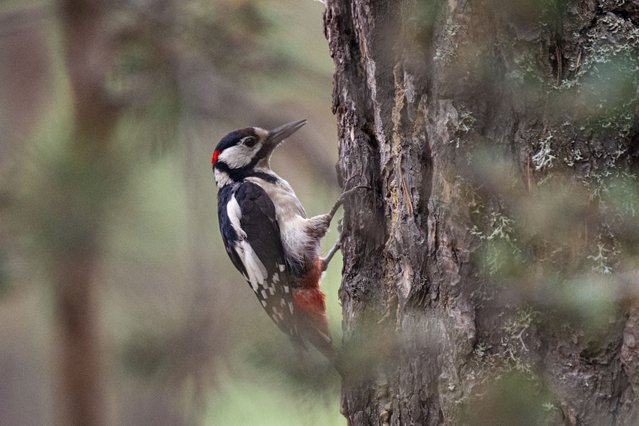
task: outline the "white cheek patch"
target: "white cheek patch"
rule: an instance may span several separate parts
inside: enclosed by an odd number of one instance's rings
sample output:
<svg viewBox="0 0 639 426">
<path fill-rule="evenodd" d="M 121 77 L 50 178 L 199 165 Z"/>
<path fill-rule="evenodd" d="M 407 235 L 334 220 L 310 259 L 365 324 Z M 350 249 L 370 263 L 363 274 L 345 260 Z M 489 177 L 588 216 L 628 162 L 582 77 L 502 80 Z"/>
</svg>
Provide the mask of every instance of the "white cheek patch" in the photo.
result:
<svg viewBox="0 0 639 426">
<path fill-rule="evenodd" d="M 218 160 L 228 165 L 231 169 L 240 168 L 249 164 L 256 153 L 260 150 L 262 143 L 258 142 L 254 147 L 250 148 L 244 145 L 237 145 L 223 150 L 221 154 L 218 156 Z"/>
</svg>

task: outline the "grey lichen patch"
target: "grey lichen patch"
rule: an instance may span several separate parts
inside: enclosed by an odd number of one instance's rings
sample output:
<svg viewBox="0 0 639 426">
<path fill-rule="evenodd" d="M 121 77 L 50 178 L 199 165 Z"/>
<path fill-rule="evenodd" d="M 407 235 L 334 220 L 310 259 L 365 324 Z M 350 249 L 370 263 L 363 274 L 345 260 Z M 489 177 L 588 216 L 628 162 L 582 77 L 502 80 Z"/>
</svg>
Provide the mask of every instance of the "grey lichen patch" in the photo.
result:
<svg viewBox="0 0 639 426">
<path fill-rule="evenodd" d="M 537 352 L 541 346 L 538 336 L 538 329 L 543 317 L 540 311 L 528 305 L 512 308 L 505 307 L 499 318 L 491 318 L 491 324 L 495 329 L 492 336 L 484 335 L 476 341 L 472 355 L 467 366 L 468 373 L 465 377 L 465 388 L 472 391 L 464 395 L 467 398 L 482 392 L 501 378 L 516 374 L 527 380 L 537 381 L 536 366 L 538 359 Z"/>
<path fill-rule="evenodd" d="M 601 234 L 600 234 L 593 254 L 588 255 L 587 258 L 591 263 L 593 272 L 604 274 L 608 274 L 612 273 L 613 269 L 612 265 L 614 256 L 618 254 L 614 247 L 610 247 L 604 242 Z"/>
<path fill-rule="evenodd" d="M 464 5 L 460 8 L 457 1 L 450 1 L 448 5 L 446 20 L 443 24 L 443 28 L 439 32 L 439 36 L 433 52 L 433 61 L 440 66 L 449 65 L 455 60 L 460 58 L 460 49 L 464 49 L 468 44 L 468 19 L 459 18 L 466 15 L 468 10 L 465 11 L 461 9 L 469 9 L 468 5 Z"/>
<path fill-rule="evenodd" d="M 635 231 L 639 212 L 639 188 L 637 184 L 638 178 L 635 174 L 622 167 L 610 167 L 603 170 L 592 173 L 583 179 L 583 183 L 589 190 L 592 201 L 595 205 L 601 219 L 596 230 L 596 238 L 590 245 L 586 257 L 587 263 L 592 271 L 601 274 L 609 274 L 615 272 L 624 260 L 636 253 L 637 235 Z"/>
<path fill-rule="evenodd" d="M 538 101 L 544 105 L 545 120 L 554 127 L 560 126 L 562 121 L 568 120 L 575 128 L 572 133 L 580 140 L 597 139 L 624 138 L 630 135 L 636 122 L 636 111 L 639 106 L 639 27 L 625 14 L 617 11 L 623 5 L 605 4 L 594 14 L 584 12 L 582 7 L 575 4 L 566 4 L 564 12 L 578 18 L 564 28 L 556 28 L 548 17 L 554 13 L 551 2 L 541 2 L 543 6 L 540 21 L 542 30 L 536 39 L 530 40 L 520 38 L 514 46 L 511 42 L 511 30 L 508 24 L 497 26 L 496 44 L 503 57 L 505 83 L 512 87 L 525 102 L 527 110 Z M 566 164 L 574 164 L 570 156 L 562 155 L 557 158 L 566 158 Z M 561 142 L 562 135 L 556 135 Z"/>
<path fill-rule="evenodd" d="M 532 160 L 534 167 L 536 171 L 540 171 L 545 169 L 552 168 L 554 161 L 556 157 L 553 153 L 553 150 L 551 144 L 553 137 L 553 133 L 549 132 L 547 136 L 538 143 L 539 150 L 532 156 Z"/>
<path fill-rule="evenodd" d="M 636 120 L 634 112 L 639 103 L 637 92 L 639 85 L 639 28 L 630 20 L 618 14 L 608 12 L 595 16 L 589 27 L 581 30 L 585 32 L 585 37 L 577 31 L 569 36 L 568 40 L 574 40 L 579 54 L 575 57 L 566 58 L 569 72 L 558 87 L 559 91 L 564 91 L 574 99 L 575 117 L 582 117 L 590 127 L 601 129 L 611 129 L 621 137 L 627 136 Z"/>
<path fill-rule="evenodd" d="M 636 176 L 623 167 L 623 159 L 626 155 L 622 150 L 609 152 L 610 164 L 604 155 L 600 164 L 584 169 L 583 173 L 571 176 L 550 166 L 555 163 L 569 163 L 574 167 L 580 166 L 585 155 L 592 156 L 592 147 L 585 146 L 590 152 L 583 154 L 575 146 L 563 147 L 555 155 L 553 134 L 548 133 L 540 145 L 533 166 L 540 174 L 535 193 L 513 193 L 513 187 L 503 185 L 503 176 L 499 181 L 500 185 L 486 192 L 487 179 L 480 185 L 461 178 L 463 195 L 467 201 L 471 223 L 467 231 L 476 239 L 472 253 L 473 263 L 478 266 L 479 280 L 487 285 L 479 285 L 475 294 L 478 299 L 489 303 L 495 297 L 495 288 L 522 289 L 534 293 L 548 288 L 550 281 L 559 287 L 575 273 L 609 274 L 617 271 L 621 261 L 633 252 L 632 248 L 638 238 L 631 225 L 639 212 L 639 193 Z M 568 130 L 557 129 L 563 141 L 573 127 L 567 126 Z M 558 161 L 559 155 L 568 161 Z M 566 149 L 573 150 L 569 155 Z"/>
<path fill-rule="evenodd" d="M 539 348 L 540 343 L 537 334 L 537 328 L 541 322 L 542 316 L 541 312 L 529 306 L 523 306 L 503 313 L 504 317 L 500 319 L 501 325 L 498 333 L 500 337 L 498 341 L 489 341 L 479 340 L 476 344 L 470 361 L 468 370 L 472 372 L 466 379 L 473 386 L 465 386 L 476 392 L 489 387 L 501 378 L 516 374 L 527 380 L 536 381 L 537 377 L 535 369 L 536 357 L 535 353 Z"/>
<path fill-rule="evenodd" d="M 465 28 L 457 22 L 448 19 L 446 23 L 443 35 L 444 42 L 438 43 L 432 59 L 440 65 L 449 65 L 456 56 L 461 44 L 465 43 L 463 35 L 465 34 Z"/>
<path fill-rule="evenodd" d="M 502 210 L 494 210 L 492 206 L 488 211 L 483 212 L 481 216 L 483 220 L 475 223 L 469 231 L 469 233 L 478 239 L 481 248 L 478 252 L 478 260 L 482 273 L 489 277 L 498 277 L 503 278 L 512 274 L 516 274 L 522 265 L 522 252 L 519 246 L 518 238 L 515 229 L 515 220 L 509 216 Z"/>
<path fill-rule="evenodd" d="M 487 225 L 487 230 L 485 231 L 480 230 L 476 225 L 472 228 L 470 232 L 481 240 L 490 241 L 498 239 L 502 239 L 506 241 L 516 241 L 516 239 L 513 235 L 513 226 L 514 220 L 505 215 L 503 212 L 498 211 L 494 211 L 490 213 Z"/>
<path fill-rule="evenodd" d="M 571 148 L 567 155 L 563 156 L 562 160 L 567 166 L 571 168 L 575 166 L 579 162 L 585 160 L 585 156 L 579 147 L 570 146 Z"/>
<path fill-rule="evenodd" d="M 533 343 L 526 343 L 527 336 L 534 334 L 534 328 L 539 322 L 541 316 L 540 312 L 530 307 L 522 307 L 515 312 L 514 315 L 507 319 L 502 327 L 503 335 L 501 343 L 502 353 L 506 360 L 508 365 L 516 370 L 530 373 L 531 371 L 528 353 L 537 349 L 528 347 Z"/>
<path fill-rule="evenodd" d="M 453 128 L 450 129 L 450 134 L 455 136 L 448 141 L 449 144 L 455 144 L 455 148 L 458 149 L 464 145 L 467 140 L 468 134 L 472 131 L 477 120 L 472 111 L 463 107 L 462 105 L 457 105 L 456 114 L 454 118 L 450 123 Z"/>
<path fill-rule="evenodd" d="M 597 68 L 598 64 L 612 63 L 618 56 L 626 57 L 633 62 L 637 61 L 636 55 L 639 44 L 639 30 L 633 22 L 613 13 L 609 12 L 604 15 L 595 18 L 595 24 L 587 30 L 585 41 L 582 46 L 584 54 L 574 62 L 569 64 L 569 68 L 575 71 L 575 79 L 582 77 L 590 73 L 601 76 L 601 70 Z M 574 38 L 579 38 L 579 34 L 573 34 Z M 570 84 L 570 80 L 565 83 Z"/>
</svg>

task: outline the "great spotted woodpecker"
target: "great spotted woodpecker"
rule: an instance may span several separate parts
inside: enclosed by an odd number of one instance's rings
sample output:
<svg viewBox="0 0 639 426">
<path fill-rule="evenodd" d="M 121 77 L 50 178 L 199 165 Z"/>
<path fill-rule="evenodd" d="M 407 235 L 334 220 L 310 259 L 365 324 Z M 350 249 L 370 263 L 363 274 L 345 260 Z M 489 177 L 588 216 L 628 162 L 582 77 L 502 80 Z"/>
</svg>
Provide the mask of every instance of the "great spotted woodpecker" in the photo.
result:
<svg viewBox="0 0 639 426">
<path fill-rule="evenodd" d="M 325 306 L 325 296 L 319 287 L 320 277 L 336 248 L 325 258 L 320 258 L 320 240 L 325 234 L 336 211 L 341 203 L 343 195 L 330 212 L 309 218 L 289 183 L 271 170 L 269 162 L 271 155 L 276 147 L 305 124 L 306 119 L 289 123 L 269 131 L 256 127 L 250 127 L 234 131 L 222 138 L 215 148 L 212 157 L 212 167 L 218 190 L 218 212 L 220 229 L 226 250 L 235 267 L 241 272 L 257 296 L 261 304 L 275 324 L 295 342 L 305 347 L 305 342 L 309 342 L 330 359 L 334 359 L 331 336 L 327 322 Z"/>
</svg>

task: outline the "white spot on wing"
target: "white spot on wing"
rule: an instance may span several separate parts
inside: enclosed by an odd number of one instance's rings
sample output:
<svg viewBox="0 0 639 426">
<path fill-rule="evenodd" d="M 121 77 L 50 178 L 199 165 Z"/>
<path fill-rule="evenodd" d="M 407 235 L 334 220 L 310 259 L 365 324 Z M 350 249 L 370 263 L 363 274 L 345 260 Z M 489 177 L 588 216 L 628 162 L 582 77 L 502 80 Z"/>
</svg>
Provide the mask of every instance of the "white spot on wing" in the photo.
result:
<svg viewBox="0 0 639 426">
<path fill-rule="evenodd" d="M 288 304 L 289 310 L 292 315 L 293 312 L 293 306 L 292 302 L 288 302 Z"/>
<path fill-rule="evenodd" d="M 279 264 L 278 267 L 279 267 L 279 271 L 282 272 L 285 270 L 285 265 L 283 264 Z"/>
<path fill-rule="evenodd" d="M 272 310 L 273 314 L 272 316 L 273 318 L 277 317 L 279 320 L 283 320 L 284 316 L 282 311 L 277 307 L 276 306 L 272 306 Z"/>
</svg>

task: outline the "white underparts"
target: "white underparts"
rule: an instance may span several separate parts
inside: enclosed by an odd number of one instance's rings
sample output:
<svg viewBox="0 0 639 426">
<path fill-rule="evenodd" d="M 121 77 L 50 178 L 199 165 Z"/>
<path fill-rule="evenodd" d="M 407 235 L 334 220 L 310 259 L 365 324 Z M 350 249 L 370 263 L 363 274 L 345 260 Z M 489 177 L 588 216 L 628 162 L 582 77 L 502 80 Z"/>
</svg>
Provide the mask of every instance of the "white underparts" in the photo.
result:
<svg viewBox="0 0 639 426">
<path fill-rule="evenodd" d="M 261 148 L 264 143 L 259 142 L 251 148 L 243 144 L 239 144 L 225 149 L 218 155 L 218 161 L 225 163 L 232 169 L 237 169 L 249 164 Z"/>
</svg>

